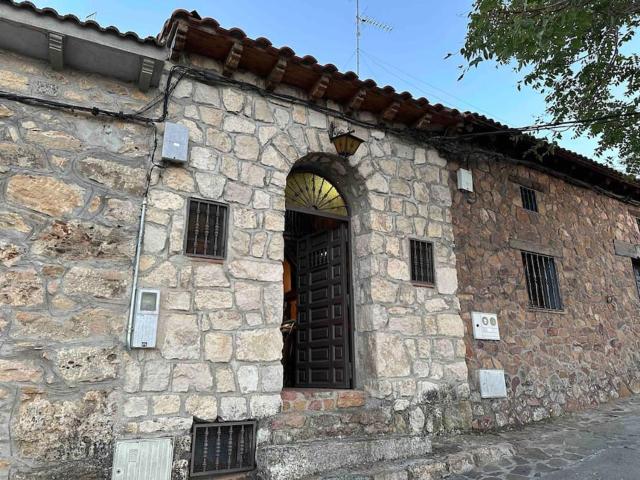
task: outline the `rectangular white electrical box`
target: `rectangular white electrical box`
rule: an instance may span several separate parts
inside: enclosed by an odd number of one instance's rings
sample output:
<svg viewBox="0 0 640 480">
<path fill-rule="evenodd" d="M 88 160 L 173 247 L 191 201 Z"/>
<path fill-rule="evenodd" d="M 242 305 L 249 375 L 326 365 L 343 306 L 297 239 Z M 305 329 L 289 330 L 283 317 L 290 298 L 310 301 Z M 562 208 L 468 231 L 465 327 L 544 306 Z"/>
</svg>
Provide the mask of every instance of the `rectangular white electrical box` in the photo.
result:
<svg viewBox="0 0 640 480">
<path fill-rule="evenodd" d="M 506 389 L 506 384 L 504 374 L 504 370 L 478 370 L 479 378 L 481 398 L 506 398 L 507 394 Z"/>
<path fill-rule="evenodd" d="M 471 312 L 474 338 L 476 339 L 489 340 L 500 340 L 500 335 L 497 314 L 493 313 Z"/>
<path fill-rule="evenodd" d="M 458 189 L 464 191 L 473 192 L 473 181 L 472 172 L 467 169 L 460 168 L 457 172 L 457 177 Z"/>
<path fill-rule="evenodd" d="M 160 295 L 160 290 L 156 289 L 139 289 L 137 295 L 131 348 L 155 348 L 159 313 Z"/>
<path fill-rule="evenodd" d="M 153 439 L 123 440 L 116 442 L 113 463 L 111 480 L 170 480 L 173 460 L 173 444 L 171 439 L 165 438 Z"/>
<path fill-rule="evenodd" d="M 163 160 L 181 163 L 187 163 L 188 159 L 188 153 L 189 131 L 187 127 L 183 125 L 169 122 L 165 122 L 165 126 L 162 149 L 162 156 Z"/>
</svg>

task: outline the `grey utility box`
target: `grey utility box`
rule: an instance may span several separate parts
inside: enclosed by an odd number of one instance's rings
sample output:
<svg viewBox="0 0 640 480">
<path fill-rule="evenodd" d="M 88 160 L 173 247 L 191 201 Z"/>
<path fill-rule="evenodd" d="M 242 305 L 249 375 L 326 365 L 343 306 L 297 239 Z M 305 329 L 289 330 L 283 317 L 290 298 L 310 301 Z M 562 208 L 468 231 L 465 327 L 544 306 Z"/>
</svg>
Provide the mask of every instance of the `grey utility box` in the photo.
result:
<svg viewBox="0 0 640 480">
<path fill-rule="evenodd" d="M 165 126 L 162 149 L 162 156 L 163 160 L 180 163 L 187 163 L 188 159 L 188 153 L 189 131 L 186 126 L 166 121 Z"/>
<path fill-rule="evenodd" d="M 116 442 L 114 456 L 111 480 L 170 480 L 173 457 L 173 444 L 171 439 L 165 438 L 155 439 L 123 440 Z"/>
</svg>

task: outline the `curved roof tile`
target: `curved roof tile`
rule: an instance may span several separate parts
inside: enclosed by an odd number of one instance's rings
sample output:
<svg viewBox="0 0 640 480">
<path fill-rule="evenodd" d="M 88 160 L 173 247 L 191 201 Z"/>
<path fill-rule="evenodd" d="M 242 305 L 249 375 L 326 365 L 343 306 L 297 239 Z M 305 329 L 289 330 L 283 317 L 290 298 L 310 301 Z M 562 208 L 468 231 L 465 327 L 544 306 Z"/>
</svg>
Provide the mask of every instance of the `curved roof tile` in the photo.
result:
<svg viewBox="0 0 640 480">
<path fill-rule="evenodd" d="M 92 29 L 105 34 L 116 35 L 121 38 L 131 40 L 143 44 L 150 44 L 160 47 L 164 45 L 155 37 L 151 36 L 142 38 L 136 33 L 131 31 L 121 32 L 116 26 L 109 26 L 103 27 L 94 20 L 87 20 L 83 21 L 74 15 L 70 14 L 61 15 L 55 9 L 48 7 L 40 8 L 28 1 L 17 2 L 12 0 L 0 0 L 1 2 L 9 4 L 16 8 L 27 10 L 39 15 L 54 18 L 61 21 L 73 23 L 80 27 Z"/>
</svg>

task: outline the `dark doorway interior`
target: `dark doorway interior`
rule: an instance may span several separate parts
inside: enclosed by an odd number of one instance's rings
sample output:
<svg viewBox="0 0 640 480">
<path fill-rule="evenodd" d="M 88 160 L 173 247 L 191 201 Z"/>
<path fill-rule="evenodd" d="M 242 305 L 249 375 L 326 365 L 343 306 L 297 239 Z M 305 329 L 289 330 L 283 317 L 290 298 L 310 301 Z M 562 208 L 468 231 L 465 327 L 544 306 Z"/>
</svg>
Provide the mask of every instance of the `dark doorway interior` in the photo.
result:
<svg viewBox="0 0 640 480">
<path fill-rule="evenodd" d="M 349 237 L 347 220 L 287 209 L 285 227 L 284 291 L 285 295 L 284 314 L 282 328 L 284 343 L 283 351 L 284 387 L 333 388 L 352 388 L 351 325 L 349 302 L 350 292 Z"/>
</svg>

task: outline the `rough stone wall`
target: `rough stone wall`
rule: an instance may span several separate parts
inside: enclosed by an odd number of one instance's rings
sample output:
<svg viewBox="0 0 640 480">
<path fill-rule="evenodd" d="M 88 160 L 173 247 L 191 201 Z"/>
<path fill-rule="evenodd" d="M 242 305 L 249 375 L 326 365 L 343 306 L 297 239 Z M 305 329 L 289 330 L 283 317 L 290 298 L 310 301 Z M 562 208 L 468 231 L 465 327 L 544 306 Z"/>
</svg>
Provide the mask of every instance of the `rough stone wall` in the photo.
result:
<svg viewBox="0 0 640 480">
<path fill-rule="evenodd" d="M 168 263 L 184 262 L 193 267 L 193 302 L 190 311 L 210 320 L 208 324 L 199 320 L 205 360 L 229 363 L 238 382 L 255 377 L 249 386 L 236 385 L 234 391 L 223 391 L 217 403 L 222 416 L 257 416 L 274 412 L 279 407 L 280 369 L 281 268 L 286 177 L 293 167 L 310 167 L 325 174 L 342 189 L 352 210 L 352 232 L 355 302 L 356 386 L 366 389 L 372 396 L 412 400 L 444 385 L 465 396 L 466 380 L 462 331 L 455 294 L 457 286 L 449 207 L 451 202 L 445 161 L 435 152 L 377 130 L 356 128 L 356 134 L 366 141 L 348 162 L 323 152 L 333 152 L 328 133 L 330 118 L 310 108 L 285 102 L 233 87 L 213 87 L 185 81 L 179 87 L 171 116 L 191 128 L 191 166 L 163 172 L 164 193 L 156 186 L 151 195 L 192 195 L 192 187 L 214 183 L 211 191 L 200 188 L 199 195 L 229 203 L 231 210 L 229 253 L 223 265 L 186 259 L 180 252 L 184 209 L 176 202 L 168 236 L 180 240 L 155 253 L 155 258 L 164 255 Z M 409 237 L 428 239 L 435 241 L 437 288 L 414 287 L 409 280 Z M 229 345 L 225 359 L 207 358 L 207 344 L 215 339 L 216 345 Z M 172 347 L 182 342 L 191 356 L 194 337 L 171 340 Z M 220 65 L 194 57 L 193 64 L 220 71 Z M 264 411 L 251 409 L 252 398 L 269 407 Z M 234 78 L 253 83 L 261 81 L 238 73 Z M 280 91 L 297 97 L 305 94 L 280 87 Z M 172 182 L 173 172 L 182 179 L 179 188 Z M 216 302 L 206 301 L 215 292 Z M 265 375 L 274 380 L 264 384 Z M 161 345 L 160 354 L 168 357 Z"/>
<path fill-rule="evenodd" d="M 5 478 L 11 468 L 12 478 L 64 478 L 71 470 L 82 478 L 107 478 L 114 438 L 121 431 L 123 375 L 128 356 L 123 346 L 138 215 L 152 136 L 149 127 L 0 101 L 0 419 L 0 478 Z M 134 88 L 92 76 L 51 71 L 48 65 L 0 52 L 0 90 L 128 111 L 151 99 Z M 31 468 L 49 464 L 45 471 Z"/>
<path fill-rule="evenodd" d="M 453 195 L 453 218 L 462 314 L 466 327 L 467 358 L 473 405 L 474 428 L 485 429 L 525 423 L 596 405 L 640 390 L 640 329 L 638 322 L 640 304 L 630 258 L 617 256 L 614 251 L 614 240 L 640 244 L 640 236 L 635 218 L 629 213 L 629 205 L 589 189 L 575 186 L 555 177 L 508 161 L 478 149 L 450 155 L 450 182 Z M 530 310 L 520 250 L 509 245 L 514 240 L 524 241 L 559 252 L 556 261 L 564 312 L 547 312 Z M 477 376 L 478 368 L 505 369 L 508 397 L 503 400 L 481 400 Z M 477 341 L 472 338 L 471 311 L 498 313 L 501 341 Z M 540 213 L 534 213 L 522 208 L 519 185 L 516 180 L 539 189 L 537 196 Z M 457 191 L 455 172 L 461 165 L 473 171 L 475 194 Z"/>
<path fill-rule="evenodd" d="M 176 477 L 184 473 L 189 431 L 194 417 L 204 420 L 272 417 L 281 410 L 282 369 L 281 365 L 282 269 L 286 177 L 294 166 L 317 167 L 342 188 L 352 209 L 352 257 L 355 298 L 356 386 L 400 411 L 421 402 L 438 411 L 434 398 L 461 400 L 460 427 L 469 421 L 468 387 L 459 308 L 446 162 L 435 152 L 377 130 L 356 129 L 366 142 L 348 163 L 331 155 L 327 116 L 308 108 L 231 87 L 208 86 L 184 79 L 170 102 L 169 120 L 185 124 L 190 132 L 189 165 L 154 169 L 141 265 L 140 286 L 162 288 L 157 349 L 126 351 L 125 334 L 137 224 L 153 138 L 150 127 L 4 102 L 0 106 L 0 336 L 0 414 L 5 421 L 0 448 L 0 471 L 12 471 L 15 478 L 49 478 L 74 472 L 86 478 L 102 478 L 109 471 L 114 439 L 159 436 L 179 437 Z M 0 89 L 125 111 L 138 109 L 158 92 L 143 95 L 133 87 L 70 71 L 55 73 L 42 63 L 0 52 Z M 187 199 L 191 197 L 220 201 L 230 206 L 228 253 L 223 263 L 188 257 L 182 254 Z M 433 240 L 436 254 L 436 288 L 415 287 L 409 281 L 409 237 Z M 220 66 L 193 58 L 194 64 L 218 70 Z M 269 430 L 260 432 L 260 439 L 268 442 Z M 237 77 L 256 84 L 257 79 Z"/>
</svg>

